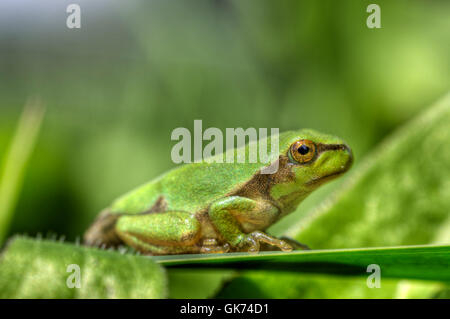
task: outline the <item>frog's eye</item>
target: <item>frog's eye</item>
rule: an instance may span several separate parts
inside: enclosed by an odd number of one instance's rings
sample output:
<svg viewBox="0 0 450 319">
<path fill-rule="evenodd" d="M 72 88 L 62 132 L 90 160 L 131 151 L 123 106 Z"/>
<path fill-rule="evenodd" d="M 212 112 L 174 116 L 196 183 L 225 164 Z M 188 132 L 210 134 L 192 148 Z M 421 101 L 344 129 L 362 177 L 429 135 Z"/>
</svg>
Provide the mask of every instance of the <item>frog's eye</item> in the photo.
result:
<svg viewBox="0 0 450 319">
<path fill-rule="evenodd" d="M 316 146 L 312 141 L 304 139 L 305 140 L 300 140 L 292 144 L 290 148 L 290 154 L 293 160 L 294 160 L 299 163 L 305 163 L 310 161 L 314 158 L 316 151 Z"/>
</svg>

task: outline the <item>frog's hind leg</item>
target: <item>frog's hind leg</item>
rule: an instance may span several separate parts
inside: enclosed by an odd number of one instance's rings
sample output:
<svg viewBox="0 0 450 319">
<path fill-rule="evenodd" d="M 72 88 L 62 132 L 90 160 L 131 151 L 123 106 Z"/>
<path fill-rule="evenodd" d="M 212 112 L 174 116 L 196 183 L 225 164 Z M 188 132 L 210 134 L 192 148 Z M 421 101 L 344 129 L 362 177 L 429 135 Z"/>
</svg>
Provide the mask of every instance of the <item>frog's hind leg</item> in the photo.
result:
<svg viewBox="0 0 450 319">
<path fill-rule="evenodd" d="M 115 227 L 118 235 L 125 243 L 143 253 L 155 255 L 170 254 L 195 253 L 201 252 L 198 243 L 201 237 L 201 224 L 193 214 L 181 211 L 170 211 L 168 212 L 153 213 L 133 215 L 122 215 L 118 220 Z"/>
</svg>

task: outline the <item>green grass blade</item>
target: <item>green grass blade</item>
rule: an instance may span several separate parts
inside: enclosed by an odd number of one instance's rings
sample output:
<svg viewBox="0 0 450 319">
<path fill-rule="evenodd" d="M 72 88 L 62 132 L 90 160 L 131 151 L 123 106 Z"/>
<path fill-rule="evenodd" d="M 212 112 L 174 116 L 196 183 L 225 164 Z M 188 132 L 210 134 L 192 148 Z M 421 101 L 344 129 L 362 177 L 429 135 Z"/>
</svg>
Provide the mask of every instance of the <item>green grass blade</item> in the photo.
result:
<svg viewBox="0 0 450 319">
<path fill-rule="evenodd" d="M 44 114 L 44 109 L 38 100 L 29 100 L 26 105 L 24 110 L 20 118 L 18 126 L 8 151 L 3 159 L 4 163 L 0 178 L 0 245 L 4 240 L 10 225 L 20 189 L 27 165 L 38 135 Z"/>
<path fill-rule="evenodd" d="M 0 258 L 0 298 L 140 298 L 165 298 L 167 294 L 167 283 L 165 271 L 151 259 L 139 256 L 94 248 L 78 246 L 54 241 L 34 240 L 27 238 L 17 237 L 9 243 Z M 79 278 L 80 288 L 74 287 L 70 288 L 67 284 L 68 279 L 71 284 L 76 284 L 75 270 L 68 268 L 69 264 L 79 266 Z"/>
<path fill-rule="evenodd" d="M 450 245 L 424 245 L 418 246 L 368 248 L 328 250 L 303 251 L 286 253 L 280 252 L 265 252 L 257 254 L 238 253 L 205 255 L 189 255 L 153 257 L 158 263 L 166 267 L 187 268 L 210 268 L 248 270 L 271 270 L 295 272 L 306 272 L 342 275 L 357 275 L 368 276 L 367 266 L 373 264 L 380 265 L 382 276 L 388 278 L 418 279 L 427 280 L 450 281 Z"/>
</svg>

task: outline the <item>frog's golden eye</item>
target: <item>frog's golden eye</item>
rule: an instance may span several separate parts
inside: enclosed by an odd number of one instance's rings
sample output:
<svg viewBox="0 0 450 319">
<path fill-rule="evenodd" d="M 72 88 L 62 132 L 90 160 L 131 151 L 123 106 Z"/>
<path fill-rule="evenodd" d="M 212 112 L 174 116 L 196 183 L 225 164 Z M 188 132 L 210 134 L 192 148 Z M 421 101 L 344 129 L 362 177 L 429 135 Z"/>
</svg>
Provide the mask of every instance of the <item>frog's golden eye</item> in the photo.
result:
<svg viewBox="0 0 450 319">
<path fill-rule="evenodd" d="M 316 151 L 316 146 L 312 141 L 304 139 L 305 140 L 300 140 L 291 145 L 290 152 L 292 159 L 299 163 L 306 163 L 310 161 L 314 158 Z"/>
</svg>

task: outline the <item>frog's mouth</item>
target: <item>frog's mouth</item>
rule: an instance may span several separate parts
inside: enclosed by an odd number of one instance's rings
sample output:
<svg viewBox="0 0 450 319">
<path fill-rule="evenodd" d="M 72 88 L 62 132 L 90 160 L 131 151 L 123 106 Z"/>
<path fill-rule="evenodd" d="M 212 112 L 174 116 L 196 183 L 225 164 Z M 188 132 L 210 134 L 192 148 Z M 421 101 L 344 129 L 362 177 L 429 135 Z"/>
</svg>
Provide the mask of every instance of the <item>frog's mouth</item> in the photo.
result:
<svg viewBox="0 0 450 319">
<path fill-rule="evenodd" d="M 335 172 L 324 176 L 313 179 L 307 183 L 308 187 L 310 185 L 321 184 L 332 180 L 338 177 L 346 172 L 350 167 L 350 165 L 348 165 L 348 167 L 340 171 Z"/>
</svg>

